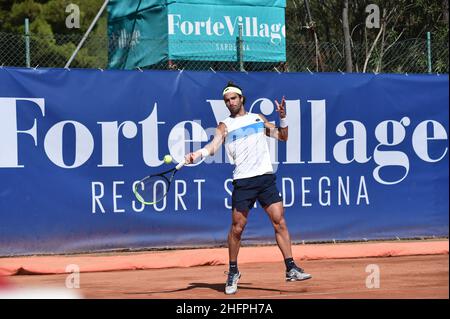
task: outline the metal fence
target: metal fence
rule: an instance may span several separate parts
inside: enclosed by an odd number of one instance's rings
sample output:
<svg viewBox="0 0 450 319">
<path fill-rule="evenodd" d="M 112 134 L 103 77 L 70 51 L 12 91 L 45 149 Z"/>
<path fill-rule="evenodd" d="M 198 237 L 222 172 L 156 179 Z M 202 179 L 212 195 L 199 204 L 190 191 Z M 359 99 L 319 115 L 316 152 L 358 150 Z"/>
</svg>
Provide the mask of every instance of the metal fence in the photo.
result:
<svg viewBox="0 0 450 319">
<path fill-rule="evenodd" d="M 171 60 L 165 59 L 153 65 L 142 67 L 142 69 L 170 69 L 232 71 L 241 71 L 243 66 L 245 71 L 302 72 L 345 72 L 345 66 L 344 43 L 294 43 L 287 41 L 286 46 L 286 61 L 274 62 L 264 61 L 250 62 L 251 53 L 244 50 L 243 55 L 243 62 L 240 66 L 237 52 L 228 52 L 235 59 L 228 56 L 223 59 L 229 61 L 204 61 L 200 56 L 191 60 Z M 428 49 L 426 39 L 410 39 L 388 45 L 383 48 L 377 47 L 370 52 L 370 48 L 363 44 L 353 43 L 352 50 L 353 72 L 399 73 L 429 73 L 429 57 L 431 61 L 431 73 L 448 73 L 449 68 L 448 41 L 440 42 L 432 42 Z M 64 67 L 83 36 L 77 35 L 62 35 L 46 36 L 32 35 L 28 36 L 29 44 L 29 61 L 30 67 Z M 72 68 L 108 68 L 108 54 L 112 50 L 115 42 L 105 37 L 89 36 L 70 66 Z M 0 66 L 27 66 L 26 36 L 18 34 L 0 33 Z M 147 41 L 149 50 L 151 50 L 154 39 L 141 38 L 140 41 Z M 229 43 L 227 48 L 236 48 L 236 43 Z M 195 43 L 198 48 L 202 53 L 202 43 Z"/>
</svg>

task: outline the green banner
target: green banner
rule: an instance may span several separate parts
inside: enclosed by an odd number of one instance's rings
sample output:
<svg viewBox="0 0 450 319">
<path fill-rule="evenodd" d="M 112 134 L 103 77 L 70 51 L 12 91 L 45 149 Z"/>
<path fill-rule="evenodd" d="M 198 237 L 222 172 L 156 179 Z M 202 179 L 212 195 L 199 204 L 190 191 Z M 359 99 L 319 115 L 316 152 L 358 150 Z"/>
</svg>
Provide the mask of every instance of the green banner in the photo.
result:
<svg viewBox="0 0 450 319">
<path fill-rule="evenodd" d="M 108 21 L 112 22 L 116 19 L 125 17 L 129 15 L 132 15 L 138 12 L 155 7 L 166 7 L 168 1 L 166 0 L 109 0 L 107 8 L 108 10 Z"/>
<path fill-rule="evenodd" d="M 108 6 L 109 68 L 129 69 L 154 65 L 168 60 L 221 61 L 237 62 L 240 46 L 235 43 L 241 26 L 242 32 L 242 51 L 243 61 L 256 62 L 280 62 L 286 60 L 285 47 L 285 0 L 197 0 L 141 0 L 137 1 L 125 0 L 110 0 Z"/>
<path fill-rule="evenodd" d="M 170 4 L 174 3 L 197 4 L 213 5 L 228 6 L 256 6 L 273 7 L 277 7 L 286 8 L 286 0 L 174 0 L 172 1 L 166 1 Z"/>
<path fill-rule="evenodd" d="M 168 53 L 167 18 L 167 7 L 161 6 L 155 6 L 150 8 L 133 12 L 123 17 L 110 20 L 108 24 L 109 46 L 109 59 L 108 68 L 131 69 L 138 67 L 143 67 L 155 64 L 167 59 Z"/>
<path fill-rule="evenodd" d="M 285 31 L 285 21 L 284 8 L 273 7 L 225 6 L 199 5 L 175 3 L 168 6 L 168 26 L 169 48 L 169 58 L 175 60 L 231 61 L 237 61 L 237 48 L 236 39 L 239 35 L 239 29 L 242 28 L 243 52 L 243 60 L 255 62 L 278 62 L 286 60 Z"/>
<path fill-rule="evenodd" d="M 163 7 L 176 3 L 212 5 L 229 6 L 253 6 L 276 7 L 286 8 L 286 0 L 138 0 L 140 1 L 132 0 L 110 0 L 108 4 L 109 21 L 123 17 L 141 10 L 145 10 L 156 6 Z"/>
</svg>

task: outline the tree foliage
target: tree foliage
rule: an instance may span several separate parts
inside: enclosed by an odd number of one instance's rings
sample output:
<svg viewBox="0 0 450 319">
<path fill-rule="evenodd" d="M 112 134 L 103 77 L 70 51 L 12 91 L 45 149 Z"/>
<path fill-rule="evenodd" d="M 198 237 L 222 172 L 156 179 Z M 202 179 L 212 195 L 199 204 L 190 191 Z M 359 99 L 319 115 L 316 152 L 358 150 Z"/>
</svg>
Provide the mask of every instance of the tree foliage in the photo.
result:
<svg viewBox="0 0 450 319">
<path fill-rule="evenodd" d="M 426 51 L 426 33 L 430 32 L 434 48 L 442 48 L 440 56 L 433 56 L 437 72 L 448 72 L 448 0 L 349 0 L 349 27 L 351 31 L 352 53 L 356 71 L 362 71 L 365 63 L 369 64 L 368 68 L 373 71 L 383 71 L 383 61 L 393 61 L 401 59 L 406 63 L 427 63 L 424 55 Z M 286 15 L 287 41 L 291 43 L 303 43 L 312 42 L 314 31 L 321 43 L 333 43 L 337 45 L 343 43 L 344 37 L 342 21 L 343 0 L 287 0 Z M 382 30 L 375 28 L 366 28 L 366 19 L 369 14 L 366 9 L 369 4 L 376 4 L 380 10 L 380 15 Z M 308 1 L 314 23 L 309 23 L 306 7 Z M 402 72 L 401 67 L 402 63 L 398 63 L 400 67 L 397 71 Z M 367 56 L 373 46 L 371 57 Z M 326 65 L 326 55 L 323 59 Z M 323 71 L 327 70 L 325 65 Z"/>
<path fill-rule="evenodd" d="M 362 72 L 366 63 L 368 71 L 382 71 L 389 66 L 390 60 L 403 59 L 403 63 L 427 63 L 424 57 L 426 33 L 430 32 L 434 48 L 438 45 L 445 46 L 446 50 L 439 50 L 444 53 L 433 57 L 433 61 L 437 71 L 448 72 L 448 0 L 349 0 L 348 18 L 354 70 Z M 25 17 L 30 20 L 31 45 L 40 50 L 32 50 L 32 63 L 36 65 L 42 62 L 47 66 L 63 66 L 68 59 L 93 20 L 105 0 L 0 0 L 0 33 L 23 36 Z M 314 42 L 320 43 L 319 57 L 311 63 L 319 62 L 323 71 L 337 71 L 336 63 L 323 47 L 331 47 L 338 51 L 338 55 L 344 55 L 343 45 L 344 37 L 342 21 L 343 0 L 287 0 L 286 17 L 286 29 L 288 57 L 298 55 L 299 44 L 307 47 L 312 44 L 311 50 L 314 56 Z M 106 9 L 72 66 L 87 67 L 97 67 L 106 65 L 108 48 L 107 33 L 107 16 Z M 382 30 L 376 28 L 368 29 L 365 24 L 368 14 L 365 10 L 369 4 L 376 4 L 380 9 L 380 16 L 382 23 Z M 66 9 L 70 3 L 76 3 L 80 10 L 80 28 L 67 28 L 66 19 L 69 14 Z M 14 52 L 7 52 L 9 56 L 16 54 L 20 60 L 15 65 L 23 65 L 23 57 Z M 306 8 L 307 2 L 310 9 L 312 24 L 308 16 Z M 407 50 L 408 58 L 398 54 Z M 400 46 L 410 44 L 409 50 Z M 0 44 L 2 50 L 15 50 L 6 48 Z M 438 50 L 432 50 L 436 55 Z"/>
<path fill-rule="evenodd" d="M 72 12 L 65 12 L 68 5 L 75 2 L 71 0 L 1 0 L 0 5 L 0 32 L 24 35 L 25 31 L 24 23 L 25 17 L 29 19 L 30 29 L 31 63 L 35 65 L 40 65 L 60 67 L 64 66 L 74 51 L 77 45 L 95 17 L 104 0 L 77 0 L 76 3 L 80 10 L 80 28 L 67 28 L 66 19 Z M 90 38 L 77 55 L 73 65 L 77 67 L 93 67 L 106 64 L 107 52 L 107 17 L 104 13 L 89 36 L 102 40 L 105 45 L 89 46 Z M 6 52 L 1 54 L 17 57 L 17 62 L 12 65 L 24 65 L 23 55 Z M 9 50 L 15 50 L 14 46 L 10 46 Z"/>
</svg>

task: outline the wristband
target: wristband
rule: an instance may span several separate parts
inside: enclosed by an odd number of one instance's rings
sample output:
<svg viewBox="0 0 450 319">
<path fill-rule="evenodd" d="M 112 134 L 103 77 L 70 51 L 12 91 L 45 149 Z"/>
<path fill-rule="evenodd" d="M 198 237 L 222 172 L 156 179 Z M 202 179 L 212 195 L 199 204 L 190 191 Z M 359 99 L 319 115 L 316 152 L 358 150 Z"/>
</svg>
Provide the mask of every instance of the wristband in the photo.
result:
<svg viewBox="0 0 450 319">
<path fill-rule="evenodd" d="M 205 148 L 201 148 L 203 149 L 200 149 L 201 154 L 203 158 L 204 158 L 210 155 L 209 151 Z"/>
<path fill-rule="evenodd" d="M 280 126 L 281 128 L 285 128 L 289 126 L 288 125 L 287 117 L 283 118 L 281 118 L 280 121 Z"/>
</svg>

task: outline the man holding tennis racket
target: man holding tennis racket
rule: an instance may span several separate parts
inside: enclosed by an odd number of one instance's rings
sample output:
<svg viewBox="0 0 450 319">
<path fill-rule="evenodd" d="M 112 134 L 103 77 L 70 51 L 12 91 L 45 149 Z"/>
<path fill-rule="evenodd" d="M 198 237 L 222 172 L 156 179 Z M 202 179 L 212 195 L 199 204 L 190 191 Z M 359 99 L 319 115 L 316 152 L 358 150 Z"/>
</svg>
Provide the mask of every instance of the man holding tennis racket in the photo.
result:
<svg viewBox="0 0 450 319">
<path fill-rule="evenodd" d="M 237 264 L 237 259 L 241 241 L 241 236 L 246 225 L 249 211 L 257 200 L 271 219 L 275 232 L 276 241 L 285 261 L 286 269 L 286 281 L 298 281 L 310 279 L 311 275 L 306 273 L 294 263 L 292 254 L 290 237 L 284 216 L 284 209 L 281 197 L 275 183 L 276 179 L 272 166 L 266 135 L 284 142 L 288 139 L 288 126 L 285 109 L 285 101 L 284 96 L 281 102 L 275 101 L 280 118 L 279 128 L 269 122 L 263 115 L 246 112 L 244 107 L 245 99 L 241 88 L 229 81 L 223 92 L 223 99 L 231 115 L 218 124 L 213 140 L 203 148 L 186 155 L 185 159 L 186 163 L 192 163 L 199 159 L 214 154 L 224 143 L 227 154 L 235 167 L 233 174 L 232 215 L 232 224 L 228 236 L 229 264 L 229 270 L 225 288 L 225 294 L 234 294 L 237 290 L 237 284 L 241 276 Z"/>
</svg>

